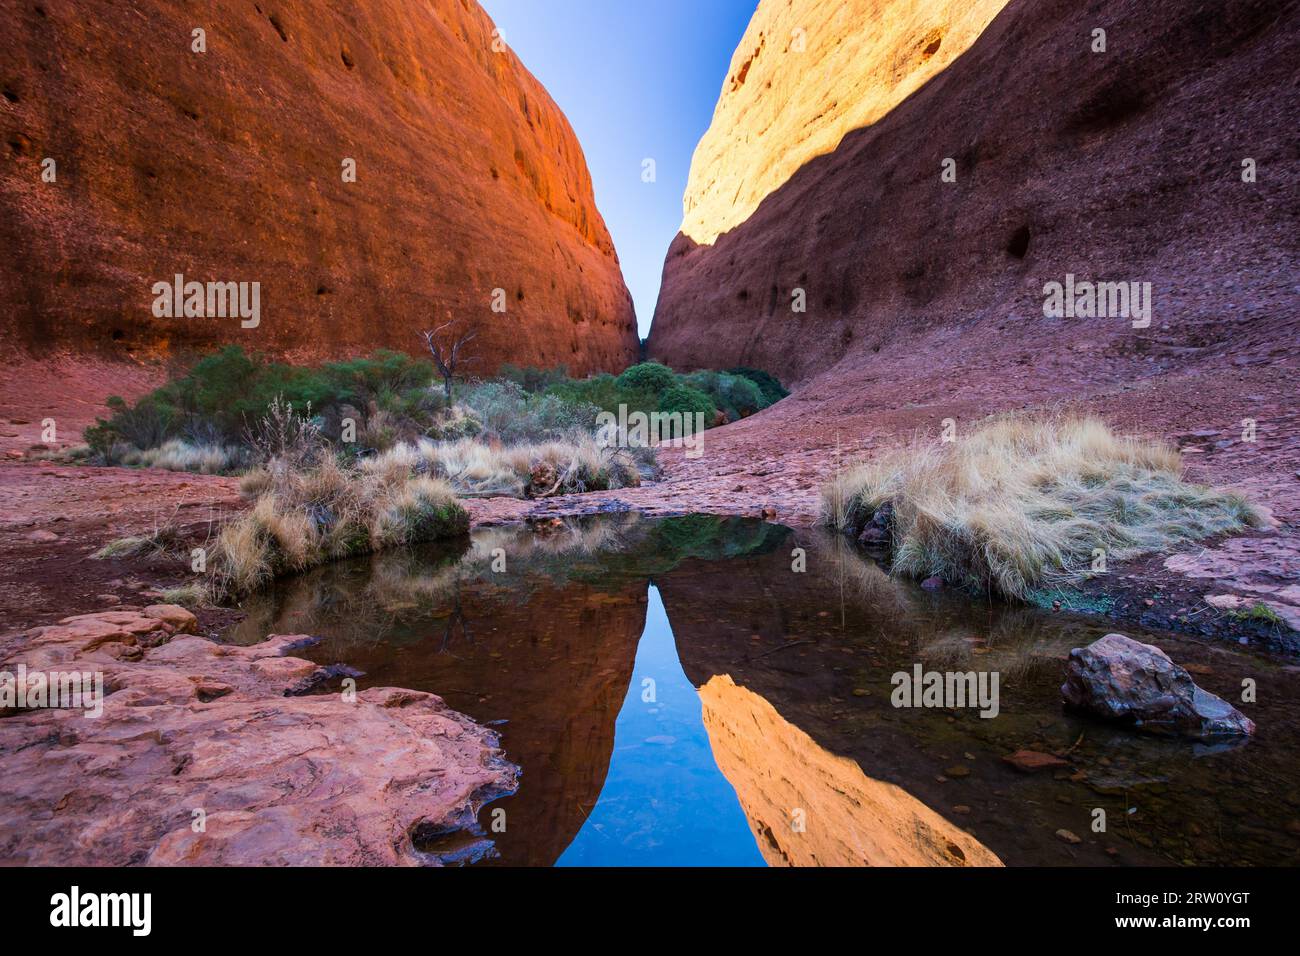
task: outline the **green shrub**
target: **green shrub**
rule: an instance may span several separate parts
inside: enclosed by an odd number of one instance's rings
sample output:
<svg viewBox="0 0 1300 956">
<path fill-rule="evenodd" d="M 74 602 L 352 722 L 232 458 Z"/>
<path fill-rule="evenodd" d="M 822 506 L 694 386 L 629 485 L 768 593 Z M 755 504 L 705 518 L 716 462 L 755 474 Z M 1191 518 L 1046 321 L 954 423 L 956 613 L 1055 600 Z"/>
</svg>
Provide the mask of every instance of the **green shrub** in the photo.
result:
<svg viewBox="0 0 1300 956">
<path fill-rule="evenodd" d="M 665 390 L 661 396 L 658 410 L 667 413 L 680 413 L 684 416 L 693 416 L 698 413 L 703 415 L 703 420 L 706 428 L 710 427 L 716 415 L 717 410 L 707 394 L 690 386 L 678 385 Z M 676 428 L 671 426 L 673 433 L 670 437 L 680 437 Z"/>
<path fill-rule="evenodd" d="M 441 397 L 432 385 L 435 377 L 432 363 L 383 349 L 368 357 L 304 368 L 270 360 L 232 345 L 198 360 L 189 371 L 140 399 L 133 407 L 116 397 L 109 399 L 110 416 L 86 431 L 86 442 L 102 456 L 119 443 L 142 451 L 157 447 L 171 439 L 182 438 L 197 446 L 219 446 L 248 442 L 250 429 L 255 430 L 277 402 L 304 416 L 310 410 L 326 437 L 337 440 L 341 417 L 361 417 L 360 425 L 382 413 L 373 435 L 391 434 L 393 439 L 424 434 L 445 408 Z"/>
<path fill-rule="evenodd" d="M 529 393 L 544 392 L 551 386 L 568 380 L 567 366 L 558 365 L 551 369 L 544 369 L 532 366 L 516 366 L 508 363 L 501 366 L 495 378 L 517 384 Z"/>
<path fill-rule="evenodd" d="M 382 349 L 373 353 L 370 357 L 330 363 L 322 367 L 323 376 L 334 386 L 335 394 L 341 399 L 360 406 L 387 396 L 401 396 L 428 389 L 437 378 L 432 362 L 412 358 L 403 353 Z"/>
<path fill-rule="evenodd" d="M 706 428 L 715 425 L 717 408 L 733 421 L 768 405 L 768 393 L 786 394 L 773 377 L 750 369 L 741 374 L 704 370 L 681 376 L 657 362 L 640 362 L 616 376 L 604 372 L 581 380 L 568 378 L 562 365 L 551 369 L 504 366 L 498 379 L 470 385 L 466 402 L 448 409 L 432 363 L 390 350 L 378 350 L 369 356 L 310 367 L 289 365 L 233 345 L 200 359 L 186 372 L 130 405 L 117 396 L 108 399 L 109 416 L 85 431 L 86 444 L 102 463 L 153 464 L 150 456 L 140 454 L 172 443 L 172 449 L 228 449 L 232 468 L 250 448 L 257 459 L 286 453 L 271 424 L 288 422 L 317 444 L 330 444 L 347 459 L 426 438 L 452 441 L 482 433 L 508 443 L 542 442 L 594 430 L 598 413 L 673 411 L 706 415 Z M 342 443 L 347 419 L 356 425 L 355 435 Z M 306 451 L 295 436 L 295 455 Z"/>
<path fill-rule="evenodd" d="M 756 384 L 748 378 L 724 372 L 701 370 L 684 376 L 684 383 L 703 392 L 709 396 L 715 407 L 725 412 L 730 422 L 751 415 L 770 404 Z"/>
<path fill-rule="evenodd" d="M 476 413 L 487 434 L 509 444 L 557 439 L 572 430 L 594 431 L 600 408 L 582 400 L 567 400 L 554 393 L 532 394 L 513 380 L 480 382 L 471 386 L 462 393 L 462 403 Z"/>
<path fill-rule="evenodd" d="M 134 407 L 130 406 L 120 396 L 111 396 L 105 401 L 111 413 L 109 421 L 98 419 L 96 424 L 85 429 L 83 436 L 89 448 L 104 456 L 117 444 L 124 443 L 139 449 L 155 448 L 180 434 L 182 417 L 175 408 L 156 399 L 152 394 L 141 399 Z"/>
<path fill-rule="evenodd" d="M 658 408 L 658 394 L 647 390 L 626 388 L 618 384 L 618 379 L 608 373 L 601 373 L 582 380 L 570 380 L 550 386 L 546 392 L 572 404 L 586 404 L 617 415 L 620 404 L 630 411 L 643 411 L 648 413 Z"/>
<path fill-rule="evenodd" d="M 631 391 L 646 391 L 657 395 L 679 383 L 675 372 L 666 366 L 655 362 L 645 362 L 630 367 L 618 376 L 617 383 L 620 388 Z"/>
<path fill-rule="evenodd" d="M 781 384 L 777 378 L 765 371 L 747 367 L 737 367 L 727 370 L 729 374 L 740 376 L 748 379 L 756 384 L 766 400 L 767 405 L 774 404 L 790 394 Z"/>
</svg>

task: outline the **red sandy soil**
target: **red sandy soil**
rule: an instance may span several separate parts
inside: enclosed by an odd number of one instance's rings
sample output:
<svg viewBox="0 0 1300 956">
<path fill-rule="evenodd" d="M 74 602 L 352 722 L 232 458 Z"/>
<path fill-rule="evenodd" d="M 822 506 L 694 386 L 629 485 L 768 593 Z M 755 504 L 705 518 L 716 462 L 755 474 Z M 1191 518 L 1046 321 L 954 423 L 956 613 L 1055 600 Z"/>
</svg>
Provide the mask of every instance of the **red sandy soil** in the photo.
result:
<svg viewBox="0 0 1300 956">
<path fill-rule="evenodd" d="M 80 443 L 83 430 L 108 413 L 105 400 L 113 394 L 131 401 L 162 384 L 168 377 L 163 364 L 139 364 L 54 354 L 43 358 L 14 355 L 0 357 L 0 379 L 4 384 L 0 391 L 0 457 L 17 458 L 33 451 L 32 446 L 46 444 L 50 449 L 71 447 Z M 43 421 L 54 418 L 55 436 L 53 442 L 46 442 Z"/>
</svg>

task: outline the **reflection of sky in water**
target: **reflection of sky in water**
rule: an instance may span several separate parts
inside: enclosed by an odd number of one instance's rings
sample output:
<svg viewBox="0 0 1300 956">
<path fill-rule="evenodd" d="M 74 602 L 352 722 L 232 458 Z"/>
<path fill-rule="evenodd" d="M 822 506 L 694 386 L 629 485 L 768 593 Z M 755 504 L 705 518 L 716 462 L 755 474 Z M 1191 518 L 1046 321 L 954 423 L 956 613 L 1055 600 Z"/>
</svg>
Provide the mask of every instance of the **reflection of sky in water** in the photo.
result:
<svg viewBox="0 0 1300 956">
<path fill-rule="evenodd" d="M 599 797 L 583 826 L 555 865 L 710 866 L 760 866 L 764 864 L 734 790 L 717 767 L 703 722 L 700 698 L 683 671 L 659 590 L 650 585 L 645 627 L 638 645 L 632 680 L 617 720 L 611 763 Z M 643 701 L 645 678 L 654 680 L 654 701 Z"/>
</svg>

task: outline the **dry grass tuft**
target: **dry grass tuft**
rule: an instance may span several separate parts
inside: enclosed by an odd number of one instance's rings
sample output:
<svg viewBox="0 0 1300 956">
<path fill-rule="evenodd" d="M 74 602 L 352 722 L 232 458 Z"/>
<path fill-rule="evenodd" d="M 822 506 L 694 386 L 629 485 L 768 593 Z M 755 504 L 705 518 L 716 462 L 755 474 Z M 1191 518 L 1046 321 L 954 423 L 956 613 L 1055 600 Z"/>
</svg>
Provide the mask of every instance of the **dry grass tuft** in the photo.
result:
<svg viewBox="0 0 1300 956">
<path fill-rule="evenodd" d="M 153 529 L 144 534 L 115 539 L 94 552 L 90 556 L 92 560 L 100 560 L 165 554 L 182 550 L 185 543 L 185 535 L 179 523 L 179 509 L 174 509 L 169 516 L 156 516 Z"/>
<path fill-rule="evenodd" d="M 130 448 L 123 450 L 118 459 L 124 466 L 147 467 L 204 474 L 224 474 L 241 466 L 247 456 L 241 450 L 232 447 L 213 445 L 197 445 L 178 439 L 171 439 L 158 447 L 145 450 Z"/>
<path fill-rule="evenodd" d="M 445 480 L 462 496 L 502 496 L 535 498 L 637 486 L 640 482 L 636 461 L 629 451 L 600 445 L 591 435 L 578 434 L 569 439 L 530 444 L 496 447 L 474 439 L 435 443 L 424 439 L 414 444 L 400 444 L 361 463 L 362 471 L 391 480 L 401 476 L 428 474 Z"/>
<path fill-rule="evenodd" d="M 166 604 L 174 604 L 189 608 L 197 608 L 206 604 L 209 596 L 208 589 L 205 585 L 197 583 L 191 583 L 163 590 L 160 595 L 160 602 Z"/>
<path fill-rule="evenodd" d="M 385 471 L 363 470 L 346 466 L 329 456 L 307 469 L 292 459 L 273 459 L 250 486 L 261 491 L 253 507 L 224 526 L 216 538 L 214 554 L 214 596 L 227 597 L 250 593 L 282 573 L 299 572 L 324 562 L 406 544 L 462 534 L 468 531 L 469 519 L 447 482 L 390 469 Z"/>
<path fill-rule="evenodd" d="M 1179 453 L 1165 444 L 1117 435 L 1102 421 L 1091 417 L 1009 416 L 994 419 L 951 445 L 918 445 L 893 451 L 848 469 L 823 488 L 822 522 L 857 536 L 883 505 L 890 504 L 894 570 L 921 579 L 935 574 L 953 583 L 1023 599 L 1047 580 L 1076 578 L 1091 567 L 1095 549 L 1102 549 L 1108 563 L 1166 550 L 1182 543 L 1262 524 L 1262 514 L 1241 495 L 1183 482 Z"/>
</svg>

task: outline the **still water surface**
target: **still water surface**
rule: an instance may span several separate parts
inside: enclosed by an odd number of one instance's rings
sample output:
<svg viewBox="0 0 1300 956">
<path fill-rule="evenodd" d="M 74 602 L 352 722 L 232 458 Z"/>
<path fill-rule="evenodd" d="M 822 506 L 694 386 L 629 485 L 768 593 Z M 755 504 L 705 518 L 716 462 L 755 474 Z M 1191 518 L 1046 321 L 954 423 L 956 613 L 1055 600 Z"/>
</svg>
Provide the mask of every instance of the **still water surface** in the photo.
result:
<svg viewBox="0 0 1300 956">
<path fill-rule="evenodd" d="M 483 836 L 463 858 L 479 865 L 1293 865 L 1300 861 L 1300 724 L 1290 702 L 1300 700 L 1300 676 L 1292 661 L 1169 635 L 1129 633 L 1163 648 L 1205 687 L 1235 702 L 1244 676 L 1256 680 L 1259 702 L 1241 706 L 1259 725 L 1259 737 L 1244 746 L 1216 747 L 1142 736 L 1063 711 L 1058 690 L 1069 650 L 1106 634 L 1104 622 L 926 592 L 891 578 L 833 536 L 752 521 L 701 516 L 654 520 L 628 514 L 574 522 L 552 533 L 482 528 L 464 543 L 335 564 L 283 582 L 245 605 L 249 615 L 227 638 L 249 644 L 271 633 L 307 633 L 323 640 L 305 653 L 322 664 L 344 663 L 365 672 L 358 685 L 426 689 L 499 733 L 506 756 L 522 769 L 518 791 L 483 808 Z M 999 716 L 984 720 L 976 710 L 891 707 L 892 675 L 919 664 L 927 670 L 999 672 Z M 1002 759 L 1021 748 L 1066 755 L 1065 768 L 1023 774 Z M 492 831 L 491 813 L 504 808 L 506 832 Z M 796 547 L 806 552 L 807 571 L 794 571 Z M 1103 810 L 1105 832 L 1093 830 Z"/>
</svg>

